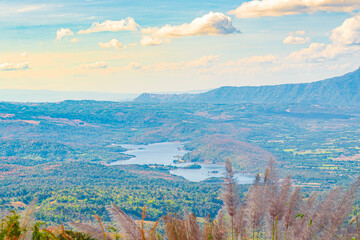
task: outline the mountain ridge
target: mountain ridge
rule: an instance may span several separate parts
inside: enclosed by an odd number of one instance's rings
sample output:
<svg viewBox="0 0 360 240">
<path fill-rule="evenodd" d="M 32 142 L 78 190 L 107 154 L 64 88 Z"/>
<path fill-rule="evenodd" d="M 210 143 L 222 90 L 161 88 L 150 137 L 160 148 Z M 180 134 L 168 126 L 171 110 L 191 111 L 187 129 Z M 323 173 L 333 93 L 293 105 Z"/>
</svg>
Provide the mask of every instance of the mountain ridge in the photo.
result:
<svg viewBox="0 0 360 240">
<path fill-rule="evenodd" d="M 170 102 L 209 103 L 220 104 L 243 103 L 296 103 L 319 104 L 354 105 L 360 103 L 360 67 L 354 71 L 343 75 L 318 81 L 307 83 L 257 86 L 246 86 L 242 87 L 226 86 L 214 89 L 204 93 L 194 94 L 160 94 L 144 93 L 133 100 L 136 102 Z"/>
</svg>

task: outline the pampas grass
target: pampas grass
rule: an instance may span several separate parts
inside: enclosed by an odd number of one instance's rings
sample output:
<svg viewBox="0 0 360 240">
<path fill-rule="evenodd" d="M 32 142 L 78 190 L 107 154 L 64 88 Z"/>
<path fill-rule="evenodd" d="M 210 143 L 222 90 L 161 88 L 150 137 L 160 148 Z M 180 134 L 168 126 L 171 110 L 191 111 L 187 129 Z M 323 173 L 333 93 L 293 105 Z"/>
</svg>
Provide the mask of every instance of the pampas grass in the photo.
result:
<svg viewBox="0 0 360 240">
<path fill-rule="evenodd" d="M 224 240 L 228 239 L 228 229 L 227 225 L 228 225 L 225 218 L 225 211 L 226 210 L 222 209 L 218 212 L 218 214 L 214 222 L 214 228 L 213 226 L 212 236 L 214 240 Z"/>
<path fill-rule="evenodd" d="M 206 219 L 206 222 L 203 228 L 201 240 L 208 240 L 212 238 L 213 224 L 214 226 L 213 221 L 212 222 L 209 215 Z"/>
<path fill-rule="evenodd" d="M 71 226 L 76 230 L 80 232 L 86 233 L 89 236 L 94 239 L 103 240 L 112 240 L 113 238 L 109 235 L 105 236 L 101 228 L 97 226 L 91 225 L 93 224 L 77 223 L 70 223 L 70 227 Z"/>
<path fill-rule="evenodd" d="M 110 214 L 111 217 L 116 226 L 120 229 L 120 232 L 124 234 L 127 239 L 131 240 L 140 240 L 142 239 L 142 235 L 139 227 L 132 218 L 125 214 L 119 207 L 114 204 L 112 204 L 107 209 Z"/>
<path fill-rule="evenodd" d="M 226 165 L 226 175 L 224 179 L 224 189 L 222 195 L 224 206 L 218 213 L 215 219 L 207 217 L 201 228 L 195 213 L 187 212 L 183 214 L 169 213 L 157 221 L 150 227 L 145 228 L 146 207 L 143 208 L 142 221 L 136 222 L 113 203 L 107 209 L 116 228 L 106 228 L 100 218 L 96 216 L 97 224 L 81 223 L 70 223 L 74 229 L 94 239 L 103 240 L 117 240 L 121 239 L 132 240 L 241 240 L 310 240 L 314 239 L 321 240 L 359 240 L 359 218 L 360 214 L 354 204 L 360 184 L 360 179 L 357 179 L 346 191 L 340 187 L 335 187 L 326 194 L 319 195 L 313 192 L 308 198 L 304 198 L 299 187 L 294 187 L 289 176 L 283 179 L 277 178 L 274 161 L 270 160 L 263 176 L 257 175 L 249 190 L 241 200 L 231 163 L 228 159 Z M 3 234 L 9 240 L 31 239 L 29 232 L 36 226 L 38 232 L 48 233 L 42 240 L 52 239 L 73 240 L 72 236 L 68 234 L 63 225 L 59 228 L 59 232 L 54 234 L 48 229 L 39 230 L 40 223 L 33 226 L 32 215 L 35 204 L 31 204 L 21 218 L 14 213 L 4 218 L 1 225 Z M 156 230 L 160 226 L 164 229 L 165 235 L 161 236 Z M 16 234 L 9 234 L 14 231 L 16 226 Z M 353 216 L 348 215 L 354 210 Z M 108 231 L 113 230 L 116 234 Z"/>
<path fill-rule="evenodd" d="M 238 192 L 237 191 L 237 185 L 234 177 L 234 173 L 232 167 L 232 165 L 229 159 L 227 159 L 225 164 L 226 174 L 225 179 L 224 177 L 225 185 L 224 183 L 223 201 L 226 208 L 227 212 L 231 219 L 231 239 L 234 240 L 234 217 L 240 205 Z"/>
<path fill-rule="evenodd" d="M 359 215 L 356 210 L 353 219 L 347 219 L 360 185 L 360 179 L 356 180 L 346 191 L 339 187 L 334 188 L 321 198 L 315 192 L 305 200 L 299 187 L 293 187 L 290 176 L 283 179 L 277 178 L 274 160 L 270 160 L 262 179 L 259 174 L 241 202 L 231 163 L 228 159 L 226 165 L 226 175 L 224 179 L 224 189 L 222 195 L 224 206 L 218 213 L 214 220 L 207 218 L 203 228 L 200 228 L 195 214 L 187 212 L 182 216 L 176 213 L 169 213 L 161 219 L 165 228 L 165 236 L 161 237 L 155 234 L 157 226 L 162 223 L 158 220 L 148 234 L 144 229 L 143 220 L 140 226 L 114 204 L 110 206 L 108 210 L 114 222 L 127 239 L 134 240 L 157 240 L 161 239 L 174 240 L 254 240 L 262 240 L 266 239 L 277 240 L 306 240 L 317 239 L 321 240 L 342 239 L 354 239 L 359 240 L 359 230 L 358 219 Z M 77 229 L 90 234 L 92 238 L 103 240 L 111 239 L 111 235 L 104 234 L 101 228 L 92 228 L 79 224 L 74 224 Z M 145 209 L 143 209 L 143 219 L 145 216 Z"/>
</svg>

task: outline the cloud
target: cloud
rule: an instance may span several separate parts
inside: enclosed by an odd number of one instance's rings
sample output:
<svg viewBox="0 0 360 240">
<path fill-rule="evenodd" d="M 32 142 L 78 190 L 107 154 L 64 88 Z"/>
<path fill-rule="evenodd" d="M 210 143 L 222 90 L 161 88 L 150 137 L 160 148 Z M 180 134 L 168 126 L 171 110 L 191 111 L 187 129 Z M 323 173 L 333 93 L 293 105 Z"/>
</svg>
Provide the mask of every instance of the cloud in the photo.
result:
<svg viewBox="0 0 360 240">
<path fill-rule="evenodd" d="M 304 44 L 309 42 L 310 40 L 310 38 L 308 37 L 302 38 L 304 37 L 292 36 L 287 36 L 283 41 L 284 44 Z"/>
<path fill-rule="evenodd" d="M 232 24 L 231 18 L 227 16 L 222 13 L 216 12 L 209 12 L 209 13 L 199 18 L 195 18 L 191 23 L 187 24 L 187 23 L 180 25 L 176 26 L 166 25 L 160 28 L 155 27 L 151 28 L 142 29 L 142 32 L 146 34 L 150 34 L 157 37 L 168 38 L 174 38 L 187 36 L 208 35 L 224 35 L 231 34 L 240 32 Z"/>
<path fill-rule="evenodd" d="M 69 36 L 73 36 L 74 34 L 70 29 L 66 29 L 62 28 L 58 30 L 57 29 L 56 36 L 57 34 L 56 40 L 60 41 L 63 37 Z"/>
<path fill-rule="evenodd" d="M 153 46 L 160 45 L 164 42 L 163 41 L 161 38 L 149 36 L 143 36 L 140 42 L 140 45 L 143 46 Z"/>
<path fill-rule="evenodd" d="M 29 64 L 25 62 L 24 63 L 12 64 L 8 63 L 4 63 L 0 64 L 0 71 L 9 71 L 24 70 L 29 69 Z"/>
<path fill-rule="evenodd" d="M 176 70 L 182 70 L 192 68 L 206 68 L 212 66 L 218 59 L 220 55 L 207 55 L 209 56 L 204 56 L 198 59 L 193 60 L 189 61 L 171 62 L 163 62 L 147 65 L 142 65 L 136 62 L 133 62 L 126 66 L 121 69 L 124 70 L 139 70 L 151 72 L 158 72 Z"/>
<path fill-rule="evenodd" d="M 360 43 L 360 15 L 346 19 L 342 25 L 332 30 L 332 34 L 331 34 L 330 38 L 334 44 L 351 45 L 359 45 Z"/>
<path fill-rule="evenodd" d="M 0 1 L 0 17 L 9 17 L 8 22 L 10 18 L 14 19 L 15 18 L 23 17 L 28 14 L 27 22 L 32 21 L 34 20 L 34 13 L 44 15 L 45 13 L 47 18 L 54 16 L 53 15 L 48 13 L 54 9 L 58 9 L 62 6 L 59 4 L 51 3 L 55 1 L 46 1 L 46 4 L 29 4 L 27 3 L 36 2 L 40 2 L 38 1 Z M 36 18 L 38 17 L 40 16 L 36 16 Z"/>
<path fill-rule="evenodd" d="M 231 78 L 235 76 L 241 76 L 242 79 L 244 76 L 257 75 L 261 72 L 262 73 L 266 72 L 280 62 L 279 57 L 274 55 L 263 55 L 261 56 L 254 56 L 242 58 L 234 61 L 219 62 L 215 62 L 208 67 L 200 69 L 199 72 L 206 75 L 211 78 L 215 77 L 220 78 L 224 78 L 224 76 Z"/>
<path fill-rule="evenodd" d="M 328 54 L 329 50 L 327 45 L 323 43 L 312 43 L 308 48 L 304 48 L 298 51 L 292 52 L 289 56 L 290 59 L 298 61 L 318 62 L 324 61 L 326 59 L 330 57 Z"/>
<path fill-rule="evenodd" d="M 306 62 L 322 62 L 330 60 L 333 60 L 343 56 L 356 54 L 355 53 L 360 50 L 360 46 L 350 46 L 330 44 L 318 43 L 313 43 L 307 48 L 305 48 L 295 52 L 291 53 L 288 57 L 288 59 L 297 61 Z"/>
<path fill-rule="evenodd" d="M 186 62 L 187 61 L 177 62 L 173 62 L 167 63 L 169 62 L 163 62 L 151 65 L 142 68 L 151 71 L 159 71 L 178 70 L 182 70 L 190 68 L 206 68 L 214 64 L 219 57 L 221 55 L 210 55 L 208 56 L 204 56 L 198 59 L 193 60 Z"/>
<path fill-rule="evenodd" d="M 16 13 L 17 12 L 20 13 L 31 12 L 35 11 L 44 10 L 47 6 L 44 4 L 40 4 L 42 5 L 31 5 L 25 6 L 21 8 L 17 9 Z"/>
<path fill-rule="evenodd" d="M 274 55 L 256 56 L 248 57 L 239 59 L 235 61 L 220 62 L 219 59 L 220 55 L 208 55 L 192 60 L 188 61 L 170 62 L 162 62 L 146 65 L 142 65 L 137 62 L 133 62 L 124 67 L 118 68 L 118 70 L 131 71 L 138 70 L 136 71 L 152 72 L 156 72 L 181 71 L 187 70 L 191 71 L 194 70 L 198 73 L 204 74 L 205 72 L 211 76 L 215 75 L 219 76 L 223 73 L 239 73 L 250 70 L 257 72 L 262 71 L 261 69 L 268 66 L 273 68 L 273 64 L 279 63 L 278 57 Z"/>
<path fill-rule="evenodd" d="M 187 67 L 207 67 L 212 65 L 217 61 L 220 56 L 221 55 L 210 55 L 208 56 L 204 56 L 198 59 L 191 61 L 190 60 L 187 64 Z"/>
<path fill-rule="evenodd" d="M 302 36 L 306 34 L 306 31 L 302 30 L 297 30 L 299 31 L 289 33 L 288 35 L 283 41 L 284 44 L 304 44 L 309 42 L 310 40 L 310 38 L 308 37 L 304 37 Z"/>
<path fill-rule="evenodd" d="M 298 61 L 316 62 L 320 62 L 337 59 L 337 58 L 349 55 L 353 55 L 359 53 L 360 49 L 360 16 L 355 16 L 345 20 L 342 25 L 332 30 L 332 33 L 330 37 L 331 42 L 330 44 L 318 43 L 313 43 L 308 47 L 292 53 L 288 57 L 288 59 Z"/>
<path fill-rule="evenodd" d="M 85 64 L 80 65 L 80 68 L 83 69 L 103 69 L 107 68 L 107 63 L 103 61 L 99 61 L 97 62 Z"/>
<path fill-rule="evenodd" d="M 313 13 L 318 11 L 335 12 L 353 12 L 360 8 L 360 0 L 253 0 L 244 3 L 234 10 L 230 11 L 229 14 L 232 14 L 239 18 L 250 18 L 255 17 L 274 16 L 278 16 L 291 15 L 305 13 Z"/>
<path fill-rule="evenodd" d="M 126 48 L 127 47 L 122 44 L 116 39 L 113 39 L 108 42 L 99 42 L 98 44 L 100 47 L 105 49 L 114 48 L 118 49 L 118 50 Z"/>
<path fill-rule="evenodd" d="M 21 55 L 19 56 L 24 57 L 28 57 L 28 53 L 27 52 L 23 52 L 19 54 Z"/>
<path fill-rule="evenodd" d="M 85 30 L 81 30 L 77 32 L 80 34 L 85 34 L 99 32 L 110 31 L 114 32 L 127 30 L 128 31 L 136 31 L 139 25 L 135 22 L 133 18 L 129 17 L 128 18 L 117 21 L 107 20 L 101 23 L 97 22 L 94 22 L 91 26 L 91 27 Z"/>
<path fill-rule="evenodd" d="M 137 70 L 142 68 L 142 67 L 139 63 L 135 62 L 132 62 L 127 66 L 131 69 Z"/>
<path fill-rule="evenodd" d="M 305 35 L 306 33 L 307 32 L 303 30 L 299 30 L 295 32 L 290 34 L 291 35 Z"/>
<path fill-rule="evenodd" d="M 274 55 L 265 55 L 263 56 L 257 56 L 247 57 L 239 59 L 236 61 L 230 61 L 220 64 L 220 68 L 224 67 L 228 67 L 245 68 L 250 65 L 267 64 L 275 63 L 278 61 L 278 57 Z"/>
<path fill-rule="evenodd" d="M 79 38 L 74 38 L 70 40 L 72 43 L 76 43 L 79 42 Z"/>
<path fill-rule="evenodd" d="M 130 47 L 133 47 L 138 45 L 138 42 L 134 42 L 127 45 Z"/>
<path fill-rule="evenodd" d="M 259 64 L 268 63 L 275 63 L 278 59 L 278 57 L 274 55 L 265 55 L 263 56 L 255 56 L 239 59 L 237 62 L 237 64 L 254 64 L 261 63 Z"/>
</svg>

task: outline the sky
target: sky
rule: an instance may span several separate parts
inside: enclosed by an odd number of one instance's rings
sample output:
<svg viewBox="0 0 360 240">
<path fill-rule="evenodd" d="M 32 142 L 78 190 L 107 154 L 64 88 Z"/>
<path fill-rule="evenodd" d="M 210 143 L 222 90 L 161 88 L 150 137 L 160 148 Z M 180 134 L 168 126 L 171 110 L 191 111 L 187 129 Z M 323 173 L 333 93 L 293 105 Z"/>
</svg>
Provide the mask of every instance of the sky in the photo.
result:
<svg viewBox="0 0 360 240">
<path fill-rule="evenodd" d="M 128 93 L 205 90 L 223 86 L 252 86 L 291 83 L 310 82 L 340 75 L 358 68 L 360 64 L 360 0 L 250 0 L 246 1 L 214 0 L 184 1 L 172 0 L 135 0 L 131 1 L 113 0 L 53 0 L 49 1 L 29 0 L 0 0 L 0 89 L 21 89 L 71 91 L 90 91 Z"/>
</svg>

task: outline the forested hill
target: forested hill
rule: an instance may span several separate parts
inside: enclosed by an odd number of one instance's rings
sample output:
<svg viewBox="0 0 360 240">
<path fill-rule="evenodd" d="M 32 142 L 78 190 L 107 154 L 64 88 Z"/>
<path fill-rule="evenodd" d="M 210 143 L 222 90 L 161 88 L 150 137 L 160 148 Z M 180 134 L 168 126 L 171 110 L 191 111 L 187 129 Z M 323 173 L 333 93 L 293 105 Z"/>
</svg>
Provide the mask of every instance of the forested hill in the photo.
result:
<svg viewBox="0 0 360 240">
<path fill-rule="evenodd" d="M 311 83 L 293 84 L 287 84 L 270 86 L 248 87 L 222 87 L 204 93 L 196 94 L 156 94 L 144 93 L 134 100 L 137 102 L 183 102 L 206 103 L 220 103 L 224 104 L 239 103 L 302 103 L 319 104 L 352 105 L 356 105 L 360 103 L 360 68 L 355 71 L 345 74 L 345 75 Z"/>
</svg>

